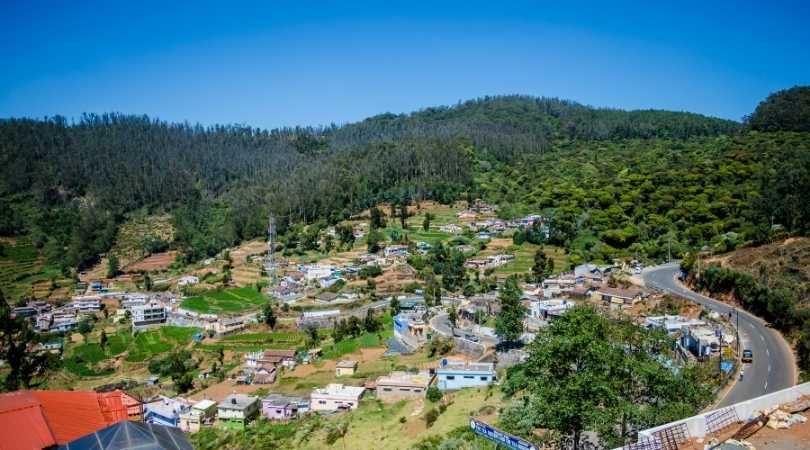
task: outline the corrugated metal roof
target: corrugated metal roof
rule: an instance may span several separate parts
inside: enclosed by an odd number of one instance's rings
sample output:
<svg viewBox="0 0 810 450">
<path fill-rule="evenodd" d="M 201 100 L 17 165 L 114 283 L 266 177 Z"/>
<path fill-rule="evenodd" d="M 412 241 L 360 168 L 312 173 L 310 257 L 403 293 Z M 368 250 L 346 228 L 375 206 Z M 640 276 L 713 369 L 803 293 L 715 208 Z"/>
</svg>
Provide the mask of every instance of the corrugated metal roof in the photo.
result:
<svg viewBox="0 0 810 450">
<path fill-rule="evenodd" d="M 136 401 L 121 391 L 107 393 L 63 391 L 19 391 L 0 395 L 0 450 L 13 449 L 37 449 L 57 444 L 62 444 L 128 418 L 131 402 Z"/>
<path fill-rule="evenodd" d="M 0 450 L 33 449 L 37 450 L 57 444 L 44 416 L 39 401 L 27 392 L 14 392 L 0 395 Z"/>
</svg>

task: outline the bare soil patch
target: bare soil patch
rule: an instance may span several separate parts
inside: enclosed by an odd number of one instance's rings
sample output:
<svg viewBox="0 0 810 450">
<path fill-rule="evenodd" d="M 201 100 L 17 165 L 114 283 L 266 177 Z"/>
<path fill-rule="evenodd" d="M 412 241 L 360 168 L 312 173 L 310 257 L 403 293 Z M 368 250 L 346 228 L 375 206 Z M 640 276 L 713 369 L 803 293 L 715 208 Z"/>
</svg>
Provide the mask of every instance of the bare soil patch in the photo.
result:
<svg viewBox="0 0 810 450">
<path fill-rule="evenodd" d="M 179 253 L 176 251 L 171 251 L 167 252 L 154 254 L 136 263 L 130 265 L 123 269 L 127 272 L 154 271 L 163 271 L 168 269 L 175 260 Z"/>
</svg>

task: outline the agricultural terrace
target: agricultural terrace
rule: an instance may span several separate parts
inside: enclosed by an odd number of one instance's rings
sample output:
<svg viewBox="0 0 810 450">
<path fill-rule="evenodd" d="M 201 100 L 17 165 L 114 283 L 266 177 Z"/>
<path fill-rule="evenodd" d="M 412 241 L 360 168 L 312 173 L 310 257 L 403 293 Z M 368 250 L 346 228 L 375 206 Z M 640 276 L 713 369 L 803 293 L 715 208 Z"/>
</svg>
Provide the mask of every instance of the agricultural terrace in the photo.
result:
<svg viewBox="0 0 810 450">
<path fill-rule="evenodd" d="M 267 298 L 253 287 L 244 287 L 222 290 L 210 291 L 191 297 L 184 299 L 181 304 L 182 308 L 193 311 L 207 314 L 230 313 L 238 313 L 257 310 L 267 302 Z"/>
<path fill-rule="evenodd" d="M 77 345 L 68 347 L 64 361 L 65 368 L 73 374 L 85 377 L 105 376 L 113 374 L 116 370 L 112 360 L 122 357 L 126 362 L 143 362 L 163 353 L 166 353 L 189 344 L 196 333 L 201 331 L 197 328 L 187 327 L 164 326 L 159 328 L 137 333 L 134 337 L 128 329 L 120 329 L 113 334 L 109 334 L 106 346 L 102 347 L 98 335 L 88 336 L 87 341 Z"/>
</svg>

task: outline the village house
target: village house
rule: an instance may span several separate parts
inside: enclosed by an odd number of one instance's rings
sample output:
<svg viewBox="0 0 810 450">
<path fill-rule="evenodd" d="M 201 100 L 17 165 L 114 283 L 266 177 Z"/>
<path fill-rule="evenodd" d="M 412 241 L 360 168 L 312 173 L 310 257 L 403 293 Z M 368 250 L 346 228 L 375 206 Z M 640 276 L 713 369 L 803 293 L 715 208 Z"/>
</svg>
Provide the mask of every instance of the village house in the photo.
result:
<svg viewBox="0 0 810 450">
<path fill-rule="evenodd" d="M 314 389 L 310 396 L 310 407 L 312 411 L 327 411 L 350 410 L 356 409 L 364 392 L 365 388 L 332 383 L 323 388 Z"/>
<path fill-rule="evenodd" d="M 408 247 L 407 245 L 397 244 L 389 245 L 385 247 L 384 251 L 384 255 L 386 258 L 397 257 L 405 257 L 409 256 Z"/>
<path fill-rule="evenodd" d="M 219 425 L 229 429 L 244 430 L 246 424 L 258 414 L 260 405 L 259 399 L 257 397 L 240 394 L 230 394 L 222 401 L 217 404 L 217 421 Z"/>
<path fill-rule="evenodd" d="M 680 341 L 681 346 L 687 349 L 696 357 L 700 359 L 711 356 L 714 353 L 720 351 L 720 338 L 714 328 L 705 325 L 699 326 L 686 327 Z"/>
<path fill-rule="evenodd" d="M 634 288 L 613 288 L 605 286 L 595 290 L 593 294 L 596 298 L 614 307 L 631 306 L 641 301 L 643 297 L 643 293 L 640 289 Z"/>
<path fill-rule="evenodd" d="M 186 411 L 180 414 L 180 423 L 179 428 L 185 432 L 192 433 L 199 432 L 202 426 L 212 424 L 217 411 L 217 403 L 212 400 L 204 399 L 194 404 Z"/>
<path fill-rule="evenodd" d="M 576 306 L 576 303 L 570 300 L 560 299 L 536 301 L 530 303 L 529 312 L 529 317 L 545 320 L 551 320 L 559 317 L 570 309 Z"/>
<path fill-rule="evenodd" d="M 78 297 L 74 297 L 71 303 L 71 307 L 79 313 L 86 314 L 92 314 L 101 310 L 101 301 L 100 297 L 96 296 L 80 296 Z"/>
<path fill-rule="evenodd" d="M 316 264 L 302 267 L 302 271 L 305 275 L 305 279 L 309 281 L 332 277 L 334 271 L 334 267 L 330 265 L 324 265 Z"/>
<path fill-rule="evenodd" d="M 274 367 L 267 368 L 263 367 L 255 368 L 250 375 L 249 380 L 250 384 L 255 384 L 259 385 L 266 384 L 271 384 L 275 381 L 277 372 L 276 368 Z"/>
<path fill-rule="evenodd" d="M 465 210 L 458 213 L 457 214 L 457 218 L 460 220 L 472 220 L 476 219 L 477 215 L 476 211 L 470 210 Z"/>
<path fill-rule="evenodd" d="M 429 371 L 425 370 L 416 373 L 397 371 L 393 372 L 388 375 L 379 377 L 376 382 L 376 386 L 377 398 L 381 401 L 388 403 L 393 403 L 400 400 L 424 398 L 427 390 L 433 378 Z"/>
<path fill-rule="evenodd" d="M 305 329 L 310 327 L 325 328 L 331 327 L 341 314 L 341 310 L 325 310 L 323 311 L 308 311 L 302 312 L 302 314 L 297 321 L 297 325 L 299 329 Z"/>
<path fill-rule="evenodd" d="M 658 316 L 646 317 L 644 325 L 650 329 L 660 329 L 665 331 L 669 334 L 673 334 L 684 330 L 689 327 L 701 326 L 705 326 L 706 322 L 696 319 L 689 319 L 679 315 L 664 315 L 662 316 Z"/>
<path fill-rule="evenodd" d="M 174 399 L 160 395 L 155 401 L 144 404 L 144 422 L 149 423 L 167 426 L 176 427 L 180 426 L 180 415 L 190 409 L 191 403 L 179 397 Z"/>
<path fill-rule="evenodd" d="M 493 363 L 478 363 L 459 361 L 451 361 L 443 360 L 436 372 L 437 386 L 441 391 L 456 390 L 471 387 L 477 387 L 489 385 L 496 380 L 496 374 Z"/>
<path fill-rule="evenodd" d="M 354 375 L 356 371 L 358 366 L 358 362 L 353 360 L 341 360 L 336 363 L 335 370 L 335 377 L 349 376 Z"/>
<path fill-rule="evenodd" d="M 245 366 L 249 368 L 274 368 L 281 366 L 294 370 L 296 360 L 295 358 L 296 350 L 288 349 L 270 349 L 265 351 L 247 353 L 245 356 Z"/>
<path fill-rule="evenodd" d="M 457 234 L 462 232 L 462 228 L 459 226 L 455 224 L 448 224 L 439 227 L 439 231 L 450 234 Z"/>
<path fill-rule="evenodd" d="M 298 397 L 294 397 L 278 394 L 271 394 L 261 400 L 262 404 L 262 414 L 270 420 L 281 421 L 287 421 L 295 418 L 301 413 L 306 412 L 309 408 L 309 400 Z"/>
<path fill-rule="evenodd" d="M 166 307 L 161 303 L 160 303 L 154 301 L 147 304 L 135 306 L 130 309 L 133 329 L 140 330 L 165 323 L 167 319 Z"/>
<path fill-rule="evenodd" d="M 188 276 L 184 276 L 179 279 L 177 283 L 177 285 L 181 287 L 184 286 L 195 285 L 199 283 L 199 279 L 197 276 L 189 275 Z"/>
<path fill-rule="evenodd" d="M 214 332 L 220 335 L 224 335 L 233 333 L 246 329 L 248 317 L 244 316 L 239 317 L 220 318 L 214 324 Z"/>
</svg>

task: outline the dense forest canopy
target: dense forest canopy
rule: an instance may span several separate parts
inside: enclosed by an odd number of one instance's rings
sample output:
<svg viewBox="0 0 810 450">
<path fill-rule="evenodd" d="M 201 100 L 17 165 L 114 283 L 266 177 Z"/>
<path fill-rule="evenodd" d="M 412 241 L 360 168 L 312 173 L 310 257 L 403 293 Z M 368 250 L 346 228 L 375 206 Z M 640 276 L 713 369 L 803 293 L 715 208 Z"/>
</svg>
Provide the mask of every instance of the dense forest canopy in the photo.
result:
<svg viewBox="0 0 810 450">
<path fill-rule="evenodd" d="M 798 86 L 771 94 L 759 104 L 753 114 L 747 119 L 752 129 L 763 131 L 793 131 L 810 132 L 810 86 Z"/>
<path fill-rule="evenodd" d="M 799 197 L 773 201 L 787 187 L 778 175 L 779 167 L 788 168 L 801 186 L 807 187 L 807 137 L 801 133 L 762 138 L 735 122 L 682 112 L 597 109 L 564 100 L 523 96 L 484 97 L 448 107 L 430 108 L 404 115 L 385 114 L 343 126 L 263 130 L 237 125 L 204 127 L 120 114 L 86 115 L 74 123 L 62 118 L 0 120 L 0 235 L 30 236 L 49 261 L 62 267 L 65 272 L 92 264 L 112 245 L 118 225 L 135 211 L 172 213 L 178 231 L 173 245 L 194 261 L 242 240 L 263 235 L 268 213 L 277 214 L 281 234 L 292 224 L 322 220 L 334 223 L 381 201 L 395 203 L 429 198 L 444 202 L 482 196 L 505 204 L 513 211 L 543 209 L 557 221 L 552 240 L 578 253 L 578 258 L 604 258 L 630 252 L 653 258 L 660 257 L 663 246 L 683 248 L 726 240 L 755 240 L 763 235 L 764 217 L 801 232 L 808 214 Z"/>
</svg>

